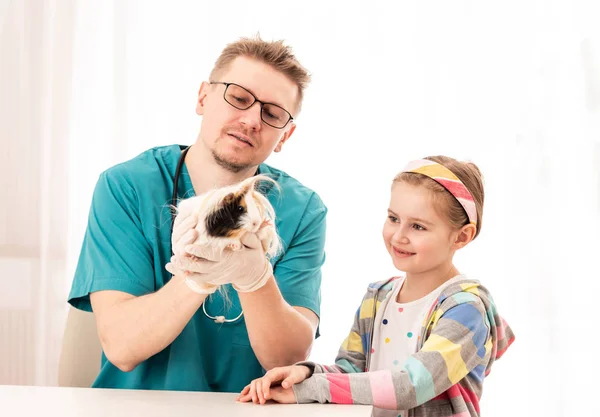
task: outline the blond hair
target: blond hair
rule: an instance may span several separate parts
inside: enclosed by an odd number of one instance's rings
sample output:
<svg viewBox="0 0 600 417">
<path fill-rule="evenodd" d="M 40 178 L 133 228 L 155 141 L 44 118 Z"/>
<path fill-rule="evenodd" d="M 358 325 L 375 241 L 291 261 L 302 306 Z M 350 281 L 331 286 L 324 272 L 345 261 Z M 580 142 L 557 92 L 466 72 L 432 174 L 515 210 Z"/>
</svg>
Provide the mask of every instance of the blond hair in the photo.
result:
<svg viewBox="0 0 600 417">
<path fill-rule="evenodd" d="M 403 172 L 394 177 L 394 183 L 401 182 L 416 186 L 424 186 L 433 193 L 434 202 L 438 210 L 438 213 L 446 217 L 450 224 L 457 229 L 469 224 L 469 219 L 465 210 L 455 197 L 445 188 L 433 179 L 421 174 L 408 172 Z M 481 229 L 484 199 L 484 192 L 483 177 L 481 172 L 475 164 L 471 162 L 464 162 L 445 156 L 431 156 L 423 159 L 430 160 L 442 165 L 456 175 L 472 195 L 475 203 L 477 217 L 476 232 L 474 238 L 477 237 Z"/>
<path fill-rule="evenodd" d="M 291 47 L 284 45 L 283 40 L 273 41 L 263 41 L 258 34 L 253 38 L 247 38 L 243 37 L 236 41 L 227 45 L 222 52 L 216 61 L 213 69 L 210 74 L 210 80 L 214 81 L 222 71 L 228 68 L 236 58 L 241 56 L 251 58 L 257 60 L 266 64 L 285 75 L 289 79 L 296 84 L 298 91 L 297 110 L 300 111 L 302 100 L 304 95 L 304 91 L 310 81 L 310 76 L 308 72 L 299 62 L 293 53 Z"/>
</svg>

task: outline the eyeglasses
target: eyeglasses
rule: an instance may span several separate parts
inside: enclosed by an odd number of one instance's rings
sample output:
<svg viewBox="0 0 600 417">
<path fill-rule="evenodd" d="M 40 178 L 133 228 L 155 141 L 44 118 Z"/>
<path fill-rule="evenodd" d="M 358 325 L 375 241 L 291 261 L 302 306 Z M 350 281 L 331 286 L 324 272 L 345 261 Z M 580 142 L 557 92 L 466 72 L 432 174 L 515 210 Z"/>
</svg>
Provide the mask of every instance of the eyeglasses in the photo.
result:
<svg viewBox="0 0 600 417">
<path fill-rule="evenodd" d="M 253 106 L 256 101 L 261 105 L 261 120 L 270 126 L 279 129 L 284 128 L 293 118 L 291 114 L 281 107 L 275 104 L 263 102 L 259 100 L 249 91 L 243 87 L 234 83 L 216 82 L 211 82 L 208 84 L 222 84 L 226 86 L 223 97 L 226 102 L 235 108 L 242 110 L 246 110 Z"/>
</svg>

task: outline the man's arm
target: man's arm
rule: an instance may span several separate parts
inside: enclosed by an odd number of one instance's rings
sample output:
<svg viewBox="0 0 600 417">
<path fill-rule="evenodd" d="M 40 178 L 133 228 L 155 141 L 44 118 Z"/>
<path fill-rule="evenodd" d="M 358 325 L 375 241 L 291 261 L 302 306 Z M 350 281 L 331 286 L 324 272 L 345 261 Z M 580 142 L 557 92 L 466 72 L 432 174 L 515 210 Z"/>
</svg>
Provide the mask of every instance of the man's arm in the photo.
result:
<svg viewBox="0 0 600 417">
<path fill-rule="evenodd" d="M 320 298 L 321 268 L 325 260 L 326 208 L 318 196 L 314 192 L 305 207 L 295 234 L 281 259 L 275 263 L 275 274 L 277 281 L 272 277 L 268 280 L 265 286 L 256 291 L 247 293 L 237 292 L 244 309 L 250 341 L 255 353 L 261 364 L 267 370 L 277 366 L 284 366 L 306 360 L 309 356 L 314 338 L 317 333 Z"/>
<path fill-rule="evenodd" d="M 212 289 L 205 287 L 205 294 L 195 292 L 186 284 L 183 276 L 174 276 L 158 291 L 154 293 L 154 271 L 152 250 L 142 230 L 141 220 L 137 211 L 139 205 L 136 192 L 124 186 L 122 177 L 113 173 L 104 173 L 100 178 L 96 187 L 76 279 L 81 281 L 76 292 L 79 297 L 89 291 L 89 304 L 95 316 L 99 338 L 107 359 L 120 370 L 127 372 L 132 370 L 139 364 L 167 347 L 178 336 L 205 299 Z M 179 213 L 175 220 L 172 236 L 172 248 L 177 253 L 181 253 L 184 246 L 194 241 L 196 234 L 194 228 L 198 219 L 188 213 Z"/>
<path fill-rule="evenodd" d="M 205 299 L 207 295 L 193 292 L 185 283 L 183 278 L 173 277 L 166 285 L 157 292 L 139 297 L 123 292 L 109 290 L 90 293 L 90 299 L 96 320 L 98 332 L 103 349 L 108 360 L 119 369 L 125 372 L 131 371 L 139 364 L 164 349 L 178 336 Z"/>
<path fill-rule="evenodd" d="M 318 324 L 318 316 L 312 311 L 303 307 L 292 307 L 284 299 L 273 277 L 271 277 L 265 285 L 256 291 L 246 293 L 242 292 L 238 293 L 243 310 L 250 342 L 256 356 L 262 367 L 268 370 L 275 367 L 289 365 L 307 359 L 310 352 Z"/>
<path fill-rule="evenodd" d="M 259 361 L 265 369 L 292 364 L 307 359 L 317 329 L 320 298 L 321 267 L 324 261 L 325 225 L 326 209 L 315 195 L 310 206 L 304 210 L 302 218 L 294 236 L 281 259 L 275 263 L 275 272 L 266 258 L 257 234 L 249 233 L 242 236 L 243 249 L 238 251 L 222 250 L 206 245 L 189 245 L 184 248 L 187 256 L 175 255 L 166 269 L 172 271 L 187 272 L 188 280 L 199 284 L 222 285 L 231 283 L 238 294 L 243 309 L 250 342 Z"/>
</svg>

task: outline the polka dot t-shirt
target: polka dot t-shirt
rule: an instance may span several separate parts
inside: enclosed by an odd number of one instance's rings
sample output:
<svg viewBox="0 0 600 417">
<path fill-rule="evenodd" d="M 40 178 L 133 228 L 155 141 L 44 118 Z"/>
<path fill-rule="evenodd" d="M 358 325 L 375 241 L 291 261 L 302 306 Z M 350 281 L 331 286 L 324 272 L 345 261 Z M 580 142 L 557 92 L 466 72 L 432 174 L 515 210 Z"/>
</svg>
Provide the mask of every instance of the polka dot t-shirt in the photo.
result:
<svg viewBox="0 0 600 417">
<path fill-rule="evenodd" d="M 417 345 L 421 337 L 420 333 L 423 321 L 431 306 L 435 300 L 446 287 L 467 277 L 459 274 L 422 298 L 408 303 L 400 303 L 396 301 L 398 294 L 404 282 L 404 278 L 399 279 L 394 285 L 394 289 L 390 292 L 384 309 L 379 310 L 376 317 L 373 339 L 373 343 L 369 371 L 386 370 L 401 370 L 406 359 L 417 351 Z M 408 415 L 407 410 L 391 410 L 375 409 L 373 415 L 379 417 L 404 417 Z"/>
</svg>

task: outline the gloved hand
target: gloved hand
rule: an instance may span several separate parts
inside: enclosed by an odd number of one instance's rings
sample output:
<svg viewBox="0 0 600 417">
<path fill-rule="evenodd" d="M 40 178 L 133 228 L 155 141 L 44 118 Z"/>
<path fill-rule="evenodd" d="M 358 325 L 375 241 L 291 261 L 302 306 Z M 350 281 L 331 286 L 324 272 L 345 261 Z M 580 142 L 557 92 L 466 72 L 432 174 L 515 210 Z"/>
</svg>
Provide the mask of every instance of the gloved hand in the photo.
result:
<svg viewBox="0 0 600 417">
<path fill-rule="evenodd" d="M 172 250 L 175 255 L 180 255 L 185 253 L 185 247 L 195 241 L 197 237 L 197 232 L 195 228 L 198 222 L 197 215 L 192 212 L 194 211 L 184 209 L 186 206 L 182 203 L 174 221 L 173 229 L 171 238 Z"/>
<path fill-rule="evenodd" d="M 190 244 L 186 246 L 184 255 L 174 255 L 166 268 L 186 272 L 186 281 L 203 287 L 218 286 L 231 283 L 238 292 L 252 292 L 264 286 L 273 273 L 272 267 L 265 254 L 260 240 L 255 233 L 247 233 L 240 239 L 243 246 L 241 250 L 221 249 L 206 245 L 198 245 Z"/>
<path fill-rule="evenodd" d="M 175 219 L 171 241 L 173 253 L 178 257 L 184 257 L 191 258 L 191 255 L 186 252 L 185 248 L 196 240 L 197 234 L 196 226 L 198 221 L 197 216 L 192 211 L 180 210 Z M 212 285 L 200 282 L 189 281 L 186 278 L 186 284 L 195 292 L 202 294 L 212 294 L 218 289 L 218 285 Z M 170 263 L 165 266 L 167 271 L 176 276 L 186 276 L 185 271 L 177 268 Z"/>
</svg>

